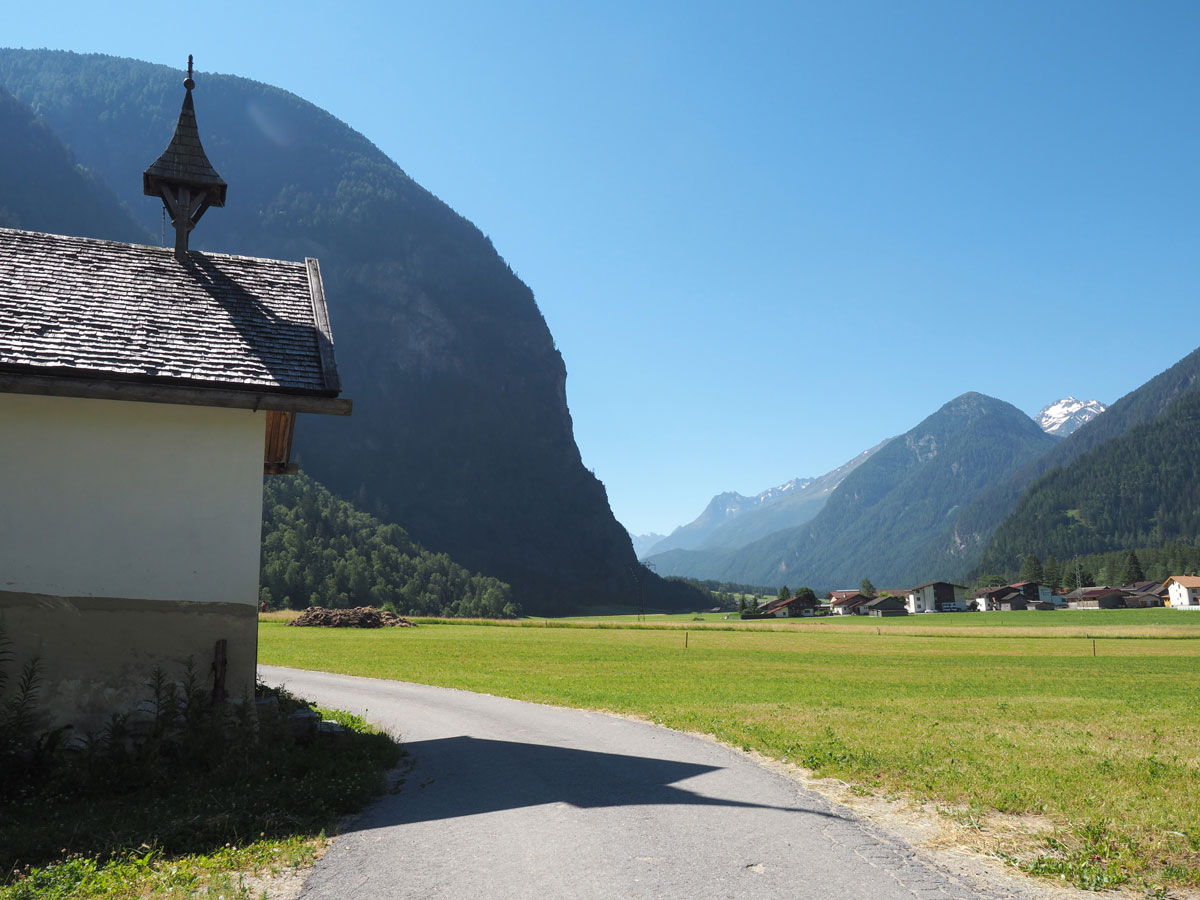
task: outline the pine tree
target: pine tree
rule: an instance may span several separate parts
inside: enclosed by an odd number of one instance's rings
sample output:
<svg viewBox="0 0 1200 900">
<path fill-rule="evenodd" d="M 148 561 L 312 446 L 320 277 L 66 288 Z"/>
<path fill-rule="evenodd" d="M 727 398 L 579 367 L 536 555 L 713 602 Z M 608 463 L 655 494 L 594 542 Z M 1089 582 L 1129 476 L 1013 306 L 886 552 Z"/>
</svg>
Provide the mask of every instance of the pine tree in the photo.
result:
<svg viewBox="0 0 1200 900">
<path fill-rule="evenodd" d="M 1062 585 L 1062 570 L 1056 558 L 1052 555 L 1048 557 L 1043 566 L 1043 583 L 1047 584 L 1052 590 L 1058 590 Z"/>
<path fill-rule="evenodd" d="M 1125 566 L 1121 575 L 1121 585 L 1131 585 L 1145 580 L 1145 574 L 1141 564 L 1134 550 L 1130 550 L 1125 561 Z"/>
<path fill-rule="evenodd" d="M 875 599 L 877 596 L 877 591 L 869 578 L 864 577 L 860 584 L 860 591 L 862 594 L 870 599 Z"/>
<path fill-rule="evenodd" d="M 1037 555 L 1033 554 L 1028 554 L 1023 561 L 1019 580 L 1042 583 L 1044 576 L 1043 567 L 1041 562 Z"/>
<path fill-rule="evenodd" d="M 786 585 L 780 588 L 777 595 L 777 598 L 782 600 L 784 599 L 788 599 L 791 595 L 790 591 Z"/>
</svg>

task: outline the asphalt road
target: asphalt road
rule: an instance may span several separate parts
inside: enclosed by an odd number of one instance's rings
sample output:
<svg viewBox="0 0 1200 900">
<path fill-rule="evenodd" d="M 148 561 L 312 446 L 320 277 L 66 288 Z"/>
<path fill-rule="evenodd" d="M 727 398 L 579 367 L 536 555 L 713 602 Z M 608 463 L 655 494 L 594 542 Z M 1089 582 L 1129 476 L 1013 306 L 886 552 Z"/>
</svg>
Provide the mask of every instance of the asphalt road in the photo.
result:
<svg viewBox="0 0 1200 900">
<path fill-rule="evenodd" d="M 456 900 L 599 900 L 723 898 L 853 900 L 995 900 L 1034 896 L 1020 889 L 966 881 L 784 776 L 720 744 L 651 725 L 607 715 L 528 703 L 436 687 L 260 666 L 261 676 L 323 706 L 351 710 L 392 731 L 407 745 L 410 767 L 398 792 L 384 797 L 351 822 L 305 882 L 301 900 L 332 898 L 452 898 Z"/>
</svg>

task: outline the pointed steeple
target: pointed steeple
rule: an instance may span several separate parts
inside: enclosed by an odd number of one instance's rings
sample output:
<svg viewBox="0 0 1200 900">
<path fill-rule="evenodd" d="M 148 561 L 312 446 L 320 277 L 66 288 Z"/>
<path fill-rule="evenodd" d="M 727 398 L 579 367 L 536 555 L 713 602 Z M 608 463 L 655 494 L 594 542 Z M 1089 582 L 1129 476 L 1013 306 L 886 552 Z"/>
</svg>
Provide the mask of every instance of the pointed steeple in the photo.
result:
<svg viewBox="0 0 1200 900">
<path fill-rule="evenodd" d="M 186 259 L 189 233 L 210 206 L 224 207 L 227 185 L 214 169 L 206 156 L 199 137 L 192 96 L 195 85 L 193 78 L 193 58 L 189 54 L 187 79 L 183 82 L 186 92 L 175 132 L 166 150 L 143 174 L 144 195 L 161 197 L 176 230 L 175 257 L 182 261 Z"/>
</svg>

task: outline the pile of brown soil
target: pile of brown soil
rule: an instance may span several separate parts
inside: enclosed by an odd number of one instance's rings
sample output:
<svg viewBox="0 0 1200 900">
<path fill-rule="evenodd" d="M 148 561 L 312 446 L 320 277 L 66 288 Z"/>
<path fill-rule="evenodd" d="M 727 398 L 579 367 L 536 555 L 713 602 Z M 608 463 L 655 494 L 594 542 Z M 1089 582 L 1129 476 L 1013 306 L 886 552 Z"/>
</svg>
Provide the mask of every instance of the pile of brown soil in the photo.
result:
<svg viewBox="0 0 1200 900">
<path fill-rule="evenodd" d="M 371 607 L 361 607 L 349 609 L 329 609 L 321 607 L 309 607 L 298 617 L 287 624 L 294 626 L 374 628 L 385 627 L 415 627 L 410 621 L 393 613 Z"/>
</svg>

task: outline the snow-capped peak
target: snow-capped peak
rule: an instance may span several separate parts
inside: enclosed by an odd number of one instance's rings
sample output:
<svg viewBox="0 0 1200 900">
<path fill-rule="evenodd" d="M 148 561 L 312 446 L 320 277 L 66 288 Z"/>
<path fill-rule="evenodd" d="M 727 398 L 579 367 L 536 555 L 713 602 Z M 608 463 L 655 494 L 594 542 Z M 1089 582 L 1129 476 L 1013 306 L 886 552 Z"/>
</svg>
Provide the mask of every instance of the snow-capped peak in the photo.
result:
<svg viewBox="0 0 1200 900">
<path fill-rule="evenodd" d="M 1106 407 L 1098 401 L 1080 401 L 1072 395 L 1044 407 L 1034 418 L 1035 422 L 1047 433 L 1061 437 L 1065 437 L 1104 411 Z"/>
</svg>

